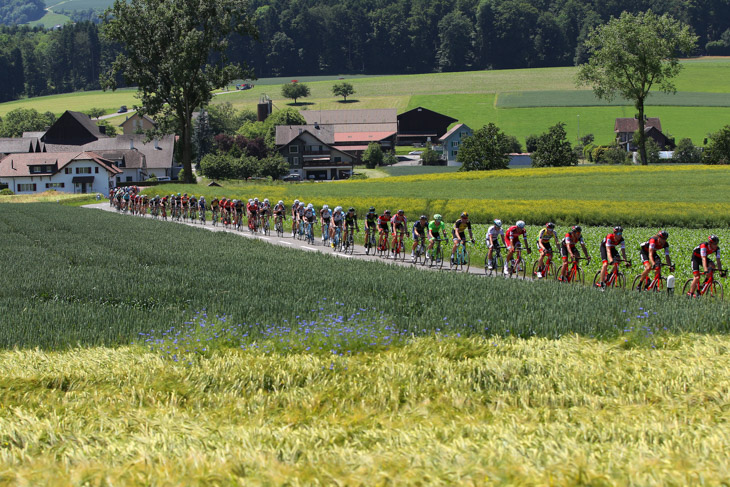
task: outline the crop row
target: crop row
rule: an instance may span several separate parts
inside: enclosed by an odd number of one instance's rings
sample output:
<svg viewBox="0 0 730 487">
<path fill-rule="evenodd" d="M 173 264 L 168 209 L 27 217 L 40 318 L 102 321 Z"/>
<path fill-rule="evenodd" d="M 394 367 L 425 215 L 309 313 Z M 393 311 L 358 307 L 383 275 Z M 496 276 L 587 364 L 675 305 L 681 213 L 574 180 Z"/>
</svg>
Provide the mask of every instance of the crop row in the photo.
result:
<svg viewBox="0 0 730 487">
<path fill-rule="evenodd" d="M 240 324 L 252 325 L 253 333 L 309 316 L 323 296 L 343 303 L 343 316 L 369 309 L 402 333 L 433 333 L 438 328 L 449 333 L 559 337 L 569 332 L 597 336 L 613 335 L 625 324 L 627 313 L 648 311 L 655 325 L 674 330 L 723 333 L 729 329 L 727 304 L 696 302 L 637 293 L 598 293 L 591 289 L 542 282 L 528 283 L 446 273 L 436 274 L 373 263 L 335 259 L 327 255 L 311 255 L 225 234 L 102 212 L 50 204 L 3 205 L 0 215 L 0 260 L 5 263 L 0 298 L 0 346 L 57 347 L 72 344 L 125 344 L 152 330 L 164 330 L 181 322 L 182 313 L 206 309 L 209 315 L 227 315 Z"/>
</svg>

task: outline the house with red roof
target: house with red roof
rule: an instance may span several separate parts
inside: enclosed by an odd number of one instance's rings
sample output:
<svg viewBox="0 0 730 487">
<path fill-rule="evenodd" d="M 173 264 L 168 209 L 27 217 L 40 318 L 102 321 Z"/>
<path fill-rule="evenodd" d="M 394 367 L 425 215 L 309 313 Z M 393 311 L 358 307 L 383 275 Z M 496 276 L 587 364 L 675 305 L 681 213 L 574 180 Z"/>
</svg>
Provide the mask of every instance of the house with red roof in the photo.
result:
<svg viewBox="0 0 730 487">
<path fill-rule="evenodd" d="M 616 140 L 618 144 L 628 152 L 635 152 L 639 148 L 634 144 L 633 140 L 635 132 L 639 129 L 638 119 L 634 118 L 616 118 L 614 131 L 616 135 Z M 647 117 L 644 123 L 644 131 L 647 137 L 653 139 L 657 144 L 661 150 L 673 150 L 675 146 L 674 140 L 666 136 L 662 131 L 661 123 L 659 118 Z"/>
</svg>

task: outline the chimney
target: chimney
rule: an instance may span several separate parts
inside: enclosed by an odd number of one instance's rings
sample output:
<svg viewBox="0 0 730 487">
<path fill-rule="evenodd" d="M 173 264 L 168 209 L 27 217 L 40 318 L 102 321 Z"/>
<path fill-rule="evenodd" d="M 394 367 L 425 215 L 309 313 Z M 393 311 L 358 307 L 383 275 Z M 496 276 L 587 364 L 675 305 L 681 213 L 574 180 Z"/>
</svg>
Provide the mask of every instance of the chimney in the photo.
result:
<svg viewBox="0 0 730 487">
<path fill-rule="evenodd" d="M 11 169 L 15 169 L 14 166 L 14 161 L 15 160 L 11 159 Z"/>
<path fill-rule="evenodd" d="M 107 127 L 103 125 L 99 125 L 101 126 L 98 126 L 100 134 L 106 135 L 106 129 Z"/>
<path fill-rule="evenodd" d="M 159 143 L 158 144 L 158 139 L 154 139 L 154 149 L 156 150 L 160 150 Z"/>
<path fill-rule="evenodd" d="M 134 139 L 132 138 L 130 138 L 130 150 L 133 150 L 134 148 Z"/>
</svg>

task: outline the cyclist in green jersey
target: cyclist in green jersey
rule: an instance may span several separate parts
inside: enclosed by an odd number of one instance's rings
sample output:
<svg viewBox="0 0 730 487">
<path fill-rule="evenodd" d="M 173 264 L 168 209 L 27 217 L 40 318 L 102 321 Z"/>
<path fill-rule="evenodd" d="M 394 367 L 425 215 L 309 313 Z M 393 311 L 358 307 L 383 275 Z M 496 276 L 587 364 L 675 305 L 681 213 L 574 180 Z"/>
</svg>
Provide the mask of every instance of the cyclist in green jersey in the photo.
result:
<svg viewBox="0 0 730 487">
<path fill-rule="evenodd" d="M 446 224 L 442 220 L 442 216 L 439 214 L 435 214 L 433 219 L 428 225 L 428 230 L 429 244 L 428 249 L 429 251 L 433 249 L 435 239 L 440 238 L 442 234 L 441 240 L 446 240 L 447 236 L 446 229 Z"/>
</svg>

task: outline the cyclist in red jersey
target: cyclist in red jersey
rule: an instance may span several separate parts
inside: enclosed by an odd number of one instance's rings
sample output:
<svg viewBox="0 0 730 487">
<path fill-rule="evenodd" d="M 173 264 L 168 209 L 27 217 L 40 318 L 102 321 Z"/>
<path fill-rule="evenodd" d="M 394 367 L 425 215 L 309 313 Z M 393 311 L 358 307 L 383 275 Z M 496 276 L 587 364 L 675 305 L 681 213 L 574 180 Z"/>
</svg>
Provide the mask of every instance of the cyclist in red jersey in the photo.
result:
<svg viewBox="0 0 730 487">
<path fill-rule="evenodd" d="M 613 232 L 607 235 L 600 244 L 600 252 L 602 260 L 602 265 L 600 273 L 600 282 L 595 284 L 599 287 L 605 287 L 605 283 L 608 265 L 613 265 L 613 261 L 619 254 L 615 246 L 620 245 L 622 257 L 624 261 L 628 260 L 626 256 L 625 247 L 625 241 L 622 235 L 623 229 L 620 225 L 613 228 Z M 628 261 L 625 265 L 629 266 Z"/>
<path fill-rule="evenodd" d="M 392 217 L 391 222 L 392 243 L 391 248 L 391 252 L 395 252 L 397 239 L 397 234 L 400 234 L 401 241 L 405 233 L 407 223 L 407 219 L 404 215 L 404 210 L 399 209 L 396 214 Z"/>
<path fill-rule="evenodd" d="M 516 222 L 516 224 L 508 228 L 505 235 L 507 250 L 507 254 L 505 259 L 505 263 L 503 271 L 505 275 L 509 275 L 509 267 L 513 254 L 520 249 L 519 235 L 522 235 L 526 250 L 529 255 L 531 251 L 526 235 L 525 222 L 521 220 Z"/>
<path fill-rule="evenodd" d="M 640 255 L 644 270 L 641 275 L 639 284 L 636 289 L 640 291 L 643 284 L 652 268 L 655 268 L 660 260 L 657 255 L 657 251 L 664 249 L 667 266 L 671 266 L 671 259 L 669 253 L 669 244 L 667 241 L 669 234 L 665 231 L 661 231 L 640 245 Z"/>
<path fill-rule="evenodd" d="M 378 217 L 378 226 L 379 234 L 387 233 L 389 230 L 391 219 L 391 210 L 385 210 L 383 214 Z"/>
<path fill-rule="evenodd" d="M 590 263 L 591 259 L 588 253 L 587 248 L 582 237 L 582 228 L 577 225 L 572 227 L 561 242 L 561 252 L 562 264 L 560 270 L 560 276 L 557 280 L 561 281 L 565 280 L 568 267 L 568 259 L 574 260 L 578 255 L 576 248 L 577 243 L 581 244 L 587 262 Z"/>
<path fill-rule="evenodd" d="M 692 297 L 698 288 L 700 277 L 700 265 L 705 273 L 709 270 L 708 269 L 713 267 L 713 264 L 707 260 L 710 255 L 714 253 L 716 258 L 717 269 L 721 270 L 722 268 L 719 244 L 719 238 L 715 235 L 710 235 L 707 241 L 700 244 L 692 250 L 692 264 L 693 278 L 688 296 Z"/>
</svg>

